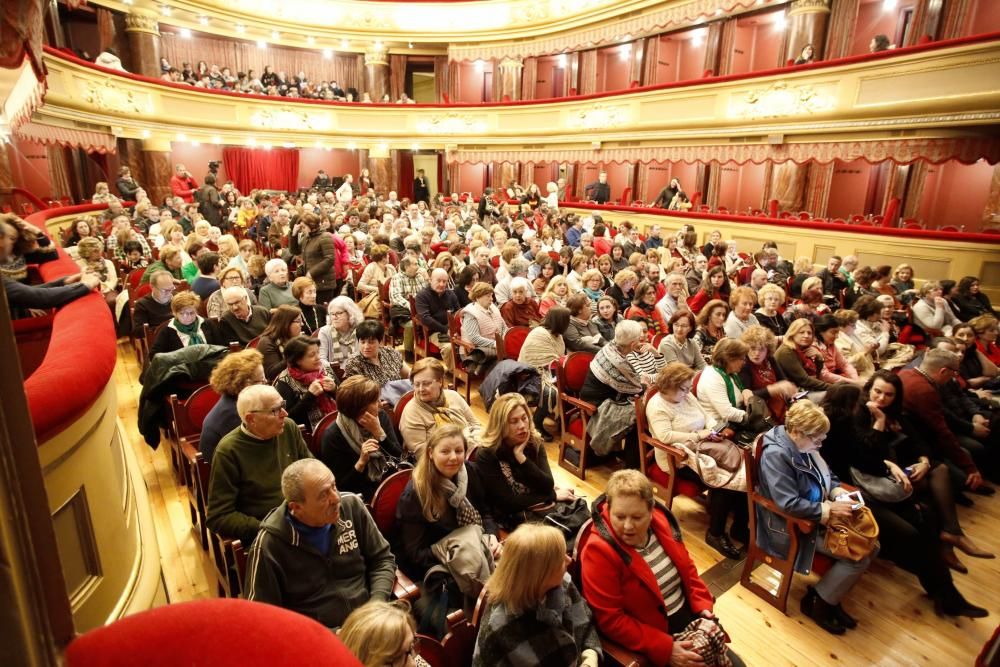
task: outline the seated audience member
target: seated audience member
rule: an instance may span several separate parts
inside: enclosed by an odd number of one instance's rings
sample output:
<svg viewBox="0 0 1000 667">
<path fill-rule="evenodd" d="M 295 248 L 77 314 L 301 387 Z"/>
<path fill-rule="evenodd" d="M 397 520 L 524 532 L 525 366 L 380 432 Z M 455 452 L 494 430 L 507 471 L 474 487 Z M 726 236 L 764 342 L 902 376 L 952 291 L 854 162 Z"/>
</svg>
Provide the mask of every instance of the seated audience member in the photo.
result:
<svg viewBox="0 0 1000 667">
<path fill-rule="evenodd" d="M 542 378 L 542 388 L 538 405 L 534 413 L 534 426 L 547 441 L 552 438 L 545 424 L 547 418 L 552 424 L 552 431 L 556 428 L 554 419 L 558 415 L 557 394 L 553 372 L 551 368 L 553 363 L 566 354 L 565 335 L 571 322 L 571 313 L 567 308 L 555 307 L 546 314 L 540 326 L 531 330 L 525 339 L 517 361 L 537 369 Z"/>
<path fill-rule="evenodd" d="M 713 300 L 720 300 L 727 304 L 729 300 L 730 290 L 724 269 L 720 267 L 715 267 L 706 271 L 705 275 L 697 292 L 687 299 L 687 305 L 696 315 L 701 313 L 702 309 Z"/>
<path fill-rule="evenodd" d="M 789 408 L 783 426 L 777 426 L 765 434 L 759 465 L 759 493 L 774 502 L 780 510 L 794 517 L 820 523 L 819 529 L 799 535 L 798 553 L 794 555 L 796 572 L 810 572 L 817 551 L 835 559 L 833 566 L 821 577 L 815 586 L 810 585 L 801 601 L 801 610 L 827 632 L 838 635 L 856 627 L 857 621 L 844 610 L 841 603 L 879 552 L 877 543 L 871 553 L 857 560 L 837 559 L 826 547 L 826 533 L 831 520 L 850 520 L 854 501 L 844 497 L 847 493 L 818 452 L 830 428 L 830 421 L 823 412 L 809 400 L 800 400 Z M 785 520 L 757 504 L 757 544 L 767 552 L 778 558 L 792 558 L 790 537 L 785 528 Z"/>
<path fill-rule="evenodd" d="M 683 363 L 673 362 L 664 367 L 657 376 L 654 385 L 658 390 L 645 406 L 650 433 L 660 441 L 677 447 L 685 453 L 683 474 L 698 476 L 709 486 L 709 526 L 705 538 L 707 544 L 729 559 L 740 559 L 741 551 L 730 541 L 730 533 L 736 541 L 746 544 L 749 538 L 745 474 L 742 473 L 742 461 L 737 445 L 719 436 L 718 432 L 727 427 L 727 422 L 711 420 L 691 391 L 694 371 Z M 654 455 L 658 466 L 667 473 L 673 468 L 667 452 L 656 449 Z M 715 449 L 727 448 L 728 453 L 701 453 L 699 443 L 704 441 L 715 443 Z M 730 514 L 734 515 L 732 527 L 727 535 L 726 527 Z"/>
<path fill-rule="evenodd" d="M 357 286 L 359 292 L 364 295 L 378 292 L 379 285 L 392 279 L 397 270 L 389 262 L 389 248 L 384 245 L 377 244 L 372 247 L 369 255 L 370 261 L 363 271 Z"/>
<path fill-rule="evenodd" d="M 931 443 L 934 457 L 947 463 L 954 478 L 962 482 L 958 489 L 976 491 L 983 483 L 983 477 L 978 465 L 989 456 L 982 444 L 972 439 L 960 440 L 948 425 L 945 414 L 942 387 L 959 374 L 960 360 L 959 354 L 940 349 L 932 349 L 925 352 L 918 368 L 905 368 L 897 374 L 903 385 L 904 408 L 914 422 L 927 436 L 927 441 Z M 986 486 L 982 492 L 992 494 L 993 488 Z"/>
<path fill-rule="evenodd" d="M 814 345 L 815 336 L 813 326 L 807 318 L 801 318 L 792 322 L 774 356 L 775 360 L 787 378 L 801 389 L 812 393 L 825 391 L 832 385 L 821 378 L 825 369 L 823 355 Z"/>
<path fill-rule="evenodd" d="M 604 294 L 604 277 L 599 269 L 594 268 L 588 270 L 583 274 L 582 281 L 583 286 L 581 291 L 588 297 L 591 305 L 591 316 L 596 315 L 596 308 L 597 302 Z"/>
<path fill-rule="evenodd" d="M 312 432 L 324 416 L 336 410 L 336 405 L 333 398 L 337 387 L 337 378 L 329 364 L 322 359 L 319 352 L 319 342 L 315 339 L 301 335 L 286 342 L 284 348 L 285 368 L 272 383 L 284 400 L 288 416 L 296 423 L 305 427 L 307 431 Z"/>
<path fill-rule="evenodd" d="M 697 371 L 702 370 L 706 364 L 699 347 L 692 337 L 697 325 L 695 317 L 689 310 L 680 310 L 673 314 L 668 323 L 671 333 L 663 338 L 659 347 L 659 351 L 662 356 L 664 364 L 679 362 Z"/>
<path fill-rule="evenodd" d="M 779 340 L 783 337 L 788 328 L 788 324 L 780 311 L 786 300 L 784 289 L 772 284 L 768 284 L 761 287 L 757 292 L 759 307 L 754 314 L 759 324 L 771 330 Z"/>
<path fill-rule="evenodd" d="M 997 344 L 998 334 L 1000 334 L 1000 323 L 993 313 L 975 316 L 969 322 L 976 335 L 976 349 L 995 366 L 1000 364 L 1000 348 Z"/>
<path fill-rule="evenodd" d="M 726 337 L 724 329 L 724 325 L 728 314 L 728 306 L 723 300 L 714 299 L 708 302 L 697 316 L 696 321 L 698 325 L 694 335 L 694 339 L 704 357 L 708 360 L 712 357 L 714 346 Z"/>
<path fill-rule="evenodd" d="M 833 317 L 839 326 L 839 332 L 835 342 L 837 348 L 851 366 L 855 368 L 859 380 L 866 381 L 875 372 L 874 359 L 871 353 L 873 349 L 861 341 L 856 329 L 859 318 L 858 312 L 848 309 L 840 309 L 834 313 Z"/>
<path fill-rule="evenodd" d="M 564 335 L 567 351 L 583 351 L 596 353 L 607 342 L 601 334 L 597 324 L 591 320 L 591 302 L 588 296 L 582 293 L 571 295 L 567 301 L 567 307 L 571 313 L 570 323 Z"/>
<path fill-rule="evenodd" d="M 739 372 L 738 376 L 742 386 L 766 403 L 772 420 L 778 424 L 783 423 L 788 400 L 799 390 L 793 383 L 788 381 L 780 366 L 776 362 L 773 356 L 777 346 L 776 338 L 770 330 L 758 325 L 745 330 L 739 339 L 747 346 L 747 362 Z"/>
<path fill-rule="evenodd" d="M 454 362 L 448 331 L 448 321 L 449 313 L 459 311 L 458 299 L 454 291 L 448 288 L 449 274 L 443 269 L 435 269 L 431 272 L 429 284 L 414 297 L 415 309 L 421 323 L 428 330 L 428 340 L 439 348 L 441 358 L 447 370 L 452 370 Z"/>
<path fill-rule="evenodd" d="M 316 285 L 314 280 L 306 275 L 292 281 L 292 295 L 297 300 L 295 304 L 301 312 L 302 333 L 309 336 L 315 336 L 323 324 L 324 316 L 324 309 L 316 304 Z"/>
<path fill-rule="evenodd" d="M 602 655 L 601 643 L 588 606 L 567 573 L 566 540 L 557 528 L 540 524 L 525 524 L 513 531 L 504 542 L 504 554 L 495 571 L 486 584 L 489 602 L 481 622 L 472 661 L 473 667 L 492 667 L 502 665 L 513 667 L 534 667 L 540 665 L 576 665 L 580 667 L 596 667 Z"/>
<path fill-rule="evenodd" d="M 555 487 L 545 449 L 538 432 L 532 426 L 532 415 L 524 396 L 514 393 L 499 396 L 490 410 L 489 421 L 480 439 L 481 446 L 477 449 L 474 465 L 487 494 L 494 517 L 501 525 L 510 529 L 531 517 L 534 509 L 542 516 L 555 500 L 570 500 L 574 497 L 573 490 Z"/>
<path fill-rule="evenodd" d="M 628 361 L 627 356 L 648 344 L 643 334 L 641 324 L 630 320 L 625 320 L 618 324 L 615 331 L 615 340 L 601 348 L 592 361 L 580 392 L 580 399 L 597 407 L 606 401 L 624 401 L 633 402 L 644 390 L 643 380 Z M 627 467 L 638 468 L 639 464 L 637 432 L 633 421 L 625 437 L 624 454 Z M 609 441 L 600 441 L 592 436 L 591 443 L 599 455 L 607 455 L 617 444 Z"/>
<path fill-rule="evenodd" d="M 815 274 L 822 282 L 822 288 L 824 295 L 838 296 L 848 285 L 846 280 L 839 270 L 843 259 L 837 255 L 832 255 L 828 260 L 827 265 Z"/>
<path fill-rule="evenodd" d="M 245 597 L 249 601 L 269 603 L 308 616 L 330 628 L 341 627 L 351 612 L 371 600 L 386 602 L 390 599 L 395 578 L 395 561 L 388 542 L 380 533 L 359 495 L 339 492 L 334 475 L 322 461 L 308 458 L 290 463 L 281 474 L 280 490 L 284 500 L 261 520 L 259 534 L 249 551 Z"/>
<path fill-rule="evenodd" d="M 479 422 L 469 406 L 460 394 L 444 387 L 445 367 L 440 360 L 428 357 L 416 362 L 411 371 L 411 378 L 414 388 L 413 398 L 406 404 L 401 415 L 399 427 L 406 451 L 419 458 L 424 447 L 435 427 L 441 423 L 453 424 L 478 436 Z"/>
<path fill-rule="evenodd" d="M 618 305 L 619 312 L 624 312 L 631 308 L 634 290 L 638 282 L 638 276 L 634 270 L 626 268 L 615 273 L 613 280 L 613 284 L 607 291 L 608 296 L 613 297 Z"/>
<path fill-rule="evenodd" d="M 701 627 L 713 636 L 723 634 L 713 610 L 713 596 L 698 574 L 697 569 L 682 541 L 678 523 L 670 512 L 655 503 L 651 482 L 637 470 L 621 470 L 612 474 L 606 486 L 606 501 L 595 521 L 601 528 L 586 541 L 580 556 L 582 593 L 593 612 L 598 629 L 606 637 L 641 654 L 654 665 L 697 665 L 703 663 L 702 647 L 690 640 L 676 640 L 672 637 L 700 618 L 710 621 Z M 734 667 L 743 667 L 744 662 L 728 647 L 723 654 Z"/>
<path fill-rule="evenodd" d="M 959 522 L 947 466 L 940 463 L 932 464 L 921 438 L 909 428 L 902 416 L 902 384 L 895 374 L 882 370 L 875 373 L 863 390 L 855 385 L 837 385 L 828 392 L 822 406 L 832 424 L 826 445 L 829 468 L 839 477 L 843 475 L 858 485 L 879 526 L 880 554 L 916 575 L 935 604 L 936 611 L 950 615 L 982 616 L 988 613 L 969 604 L 954 586 L 948 564 L 960 571 L 965 570 L 954 554 L 954 545 L 977 557 L 993 557 L 973 543 L 963 532 Z M 888 484 L 893 484 L 895 497 L 874 497 L 868 488 L 881 489 Z"/>
<path fill-rule="evenodd" d="M 669 321 L 675 313 L 681 310 L 688 310 L 684 298 L 684 294 L 686 287 L 686 281 L 681 273 L 670 273 L 665 280 L 665 286 L 666 292 L 662 298 L 657 302 L 656 307 L 665 321 Z"/>
<path fill-rule="evenodd" d="M 118 275 L 114 264 L 103 256 L 104 245 L 98 238 L 88 237 L 80 240 L 77 246 L 78 259 L 77 264 L 85 275 L 89 274 L 98 278 L 100 282 L 98 289 L 108 303 L 110 307 L 114 308 L 118 294 Z"/>
<path fill-rule="evenodd" d="M 820 375 L 821 379 L 831 384 L 846 382 L 859 382 L 859 376 L 855 368 L 841 353 L 835 344 L 839 336 L 840 330 L 839 324 L 833 315 L 827 314 L 817 317 L 814 323 L 815 339 L 813 345 L 822 353 L 824 366 Z"/>
<path fill-rule="evenodd" d="M 262 333 L 270 319 L 270 311 L 260 305 L 252 305 L 247 290 L 241 287 L 224 287 L 222 291 L 224 303 L 227 309 L 220 321 L 220 339 L 224 341 L 237 341 L 244 347 L 252 340 Z"/>
<path fill-rule="evenodd" d="M 356 328 L 364 319 L 363 313 L 353 300 L 345 296 L 340 296 L 333 299 L 327 307 L 328 323 L 319 329 L 319 341 L 321 358 L 327 363 L 337 363 L 343 365 L 349 358 L 357 353 L 359 348 L 356 332 Z"/>
<path fill-rule="evenodd" d="M 547 312 L 552 308 L 557 307 L 565 307 L 570 291 L 565 277 L 560 275 L 552 278 L 549 282 L 545 290 L 541 295 L 539 305 L 539 312 L 544 317 Z"/>
<path fill-rule="evenodd" d="M 400 352 L 393 347 L 381 345 L 384 335 L 384 327 L 380 322 L 373 320 L 363 320 L 354 331 L 360 350 L 348 359 L 343 368 L 345 377 L 362 375 L 375 381 L 380 388 L 391 382 L 409 378 L 411 371 Z"/>
<path fill-rule="evenodd" d="M 995 314 L 989 298 L 981 289 L 979 277 L 971 276 L 966 276 L 959 281 L 952 299 L 952 303 L 958 310 L 958 318 L 962 321 L 969 321 L 980 315 L 990 315 Z"/>
<path fill-rule="evenodd" d="M 460 426 L 452 423 L 440 425 L 434 429 L 424 447 L 417 456 L 417 462 L 411 478 L 402 493 L 396 508 L 396 517 L 400 527 L 400 567 L 417 580 L 422 580 L 429 568 L 444 564 L 443 559 L 448 553 L 440 542 L 466 526 L 477 526 L 471 530 L 481 535 L 481 541 L 490 553 L 481 553 L 483 549 L 463 548 L 462 559 L 471 571 L 469 578 L 484 583 L 493 569 L 492 559 L 500 555 L 502 546 L 498 538 L 498 528 L 490 513 L 485 490 L 472 464 L 466 461 L 468 444 Z"/>
<path fill-rule="evenodd" d="M 647 281 L 642 281 L 636 286 L 631 306 L 624 313 L 624 319 L 634 319 L 639 316 L 645 323 L 647 327 L 647 335 L 649 340 L 667 333 L 667 324 L 660 311 L 656 306 L 657 301 L 655 285 Z"/>
<path fill-rule="evenodd" d="M 237 409 L 237 397 L 242 390 L 250 386 L 266 384 L 261 355 L 258 350 L 248 349 L 226 355 L 213 369 L 209 381 L 210 386 L 219 395 L 219 399 L 204 419 L 198 446 L 206 462 L 211 463 L 218 443 L 226 435 L 240 426 L 241 421 Z"/>
<path fill-rule="evenodd" d="M 297 425 L 287 417 L 285 402 L 275 388 L 264 385 L 252 385 L 242 390 L 237 400 L 237 409 L 242 425 L 224 436 L 219 443 L 212 460 L 208 496 L 207 521 L 209 529 L 223 537 L 240 540 L 244 545 L 251 544 L 256 537 L 263 518 L 282 502 L 281 487 L 282 472 L 293 461 L 312 457 Z"/>
<path fill-rule="evenodd" d="M 286 367 L 284 356 L 284 348 L 287 342 L 297 337 L 303 333 L 301 323 L 301 311 L 296 307 L 289 305 L 281 305 L 274 310 L 270 320 L 258 339 L 257 348 L 263 356 L 263 364 L 268 382 L 273 382 Z"/>
<path fill-rule="evenodd" d="M 206 313 L 209 319 L 221 319 L 228 309 L 223 296 L 223 289 L 229 287 L 235 287 L 243 289 L 248 298 L 251 305 L 257 305 L 257 298 L 252 290 L 246 289 L 246 277 L 240 269 L 233 267 L 221 270 L 217 276 L 221 287 L 210 295 L 206 307 Z"/>
<path fill-rule="evenodd" d="M 612 296 L 604 295 L 597 300 L 597 312 L 592 316 L 591 321 L 597 326 L 598 330 L 602 337 L 606 342 L 610 342 L 614 340 L 614 331 L 618 323 L 624 320 L 618 310 L 618 304 Z"/>
<path fill-rule="evenodd" d="M 340 489 L 360 495 L 366 502 L 370 502 L 376 490 L 385 477 L 397 471 L 402 452 L 390 416 L 380 408 L 380 386 L 373 380 L 367 377 L 356 375 L 345 379 L 337 390 L 336 396 L 338 415 L 335 422 L 323 433 L 320 457 L 335 474 Z"/>
<path fill-rule="evenodd" d="M 662 355 L 656 347 L 650 342 L 645 319 L 640 316 L 633 316 L 630 320 L 639 323 L 641 327 L 644 344 L 636 348 L 626 356 L 628 362 L 636 373 L 643 379 L 644 384 L 650 383 L 665 363 Z"/>
<path fill-rule="evenodd" d="M 1000 372 L 996 364 L 992 362 L 978 346 L 978 339 L 976 332 L 971 323 L 962 323 L 953 328 L 953 339 L 963 347 L 958 351 L 961 357 L 959 369 L 959 375 L 966 384 L 973 390 L 990 391 L 989 387 L 997 382 L 996 378 Z"/>
<path fill-rule="evenodd" d="M 493 302 L 494 288 L 486 282 L 475 283 L 470 293 L 472 302 L 461 310 L 461 338 L 475 346 L 474 350 L 468 351 L 463 348 L 459 350 L 463 364 L 469 372 L 480 374 L 497 359 L 496 335 L 504 336 L 508 328 L 498 308 Z"/>
<path fill-rule="evenodd" d="M 148 324 L 152 330 L 172 318 L 171 303 L 175 290 L 173 279 L 167 271 L 160 271 L 150 279 L 151 293 L 136 300 L 132 316 L 133 332 L 133 337 L 140 338 L 144 335 L 143 325 Z"/>
<path fill-rule="evenodd" d="M 753 315 L 753 311 L 758 302 L 758 296 L 750 287 L 737 287 L 730 293 L 729 304 L 731 309 L 724 324 L 725 335 L 732 338 L 737 338 L 750 327 L 759 325 L 757 318 Z"/>
<path fill-rule="evenodd" d="M 220 282 L 216 279 L 216 274 L 219 268 L 220 260 L 218 253 L 207 251 L 197 257 L 195 262 L 198 268 L 198 272 L 197 276 L 191 283 L 191 290 L 196 294 L 204 301 L 208 300 L 212 295 L 221 288 Z"/>
<path fill-rule="evenodd" d="M 140 281 L 140 285 L 146 284 L 154 273 L 158 271 L 166 271 L 171 275 L 175 282 L 179 282 L 183 280 L 182 268 L 183 264 L 183 258 L 179 249 L 172 247 L 167 247 L 160 251 L 159 259 L 148 266 Z"/>
<path fill-rule="evenodd" d="M 793 301 L 784 314 L 785 321 L 791 322 L 796 319 L 803 318 L 813 321 L 819 316 L 830 313 L 830 308 L 824 301 L 821 280 L 817 277 L 813 276 L 806 279 L 803 284 L 801 296 Z"/>
<path fill-rule="evenodd" d="M 938 335 L 951 336 L 953 327 L 960 322 L 943 296 L 941 283 L 937 281 L 927 281 L 920 287 L 919 294 L 920 298 L 912 304 L 912 310 L 913 322 L 926 332 L 929 336 Z"/>
<path fill-rule="evenodd" d="M 854 309 L 858 314 L 858 320 L 855 326 L 855 332 L 859 341 L 864 345 L 873 363 L 884 369 L 889 369 L 901 367 L 910 361 L 915 353 L 911 346 L 892 342 L 890 332 L 882 316 L 885 307 L 874 297 L 865 296 L 860 298 L 855 302 Z"/>
<path fill-rule="evenodd" d="M 876 53 L 888 50 L 893 47 L 888 37 L 884 34 L 877 34 L 872 39 L 869 45 L 869 51 L 872 53 Z"/>
<path fill-rule="evenodd" d="M 198 315 L 199 297 L 191 291 L 184 291 L 176 294 L 172 297 L 170 305 L 173 316 L 169 323 L 160 330 L 149 349 L 149 358 L 153 357 L 160 353 L 171 352 L 194 345 L 217 344 L 219 341 L 214 327 L 209 325 L 204 318 Z"/>
<path fill-rule="evenodd" d="M 260 288 L 259 299 L 260 305 L 272 311 L 281 305 L 295 305 L 296 299 L 292 293 L 287 264 L 281 258 L 275 258 L 268 261 L 265 266 L 265 271 L 268 281 Z"/>
<path fill-rule="evenodd" d="M 338 632 L 338 636 L 347 648 L 366 667 L 429 667 L 417 653 L 419 647 L 416 624 L 409 611 L 408 602 L 400 600 L 391 602 L 370 601 L 353 611 Z"/>
<path fill-rule="evenodd" d="M 530 295 L 531 289 L 530 284 L 526 278 L 522 277 L 511 278 L 510 285 L 511 298 L 500 307 L 500 313 L 508 326 L 520 326 L 535 327 L 541 322 L 542 318 L 537 300 Z"/>
<path fill-rule="evenodd" d="M 699 379 L 696 396 L 707 415 L 717 422 L 728 422 L 735 425 L 745 425 L 748 419 L 748 411 L 747 402 L 753 397 L 753 391 L 743 386 L 738 376 L 745 364 L 748 351 L 747 345 L 738 339 L 725 338 L 713 349 L 712 364 L 704 369 Z"/>
<path fill-rule="evenodd" d="M 73 222 L 69 235 L 65 237 L 63 248 L 69 248 L 76 247 L 83 238 L 88 238 L 92 237 L 99 241 L 103 247 L 104 244 L 101 238 L 94 219 L 87 217 L 82 217 Z"/>
</svg>

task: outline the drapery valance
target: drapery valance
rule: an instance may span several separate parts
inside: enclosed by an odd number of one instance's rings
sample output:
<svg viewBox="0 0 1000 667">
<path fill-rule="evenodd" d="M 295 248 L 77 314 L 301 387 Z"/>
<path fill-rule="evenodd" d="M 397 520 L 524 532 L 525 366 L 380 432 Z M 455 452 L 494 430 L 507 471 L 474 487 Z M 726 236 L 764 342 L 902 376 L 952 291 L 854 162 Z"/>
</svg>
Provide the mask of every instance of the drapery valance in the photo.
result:
<svg viewBox="0 0 1000 667">
<path fill-rule="evenodd" d="M 90 153 L 108 154 L 116 152 L 116 138 L 111 134 L 90 130 L 47 125 L 27 121 L 14 132 L 21 138 L 47 145 L 54 144 L 70 147 L 79 147 Z"/>
</svg>

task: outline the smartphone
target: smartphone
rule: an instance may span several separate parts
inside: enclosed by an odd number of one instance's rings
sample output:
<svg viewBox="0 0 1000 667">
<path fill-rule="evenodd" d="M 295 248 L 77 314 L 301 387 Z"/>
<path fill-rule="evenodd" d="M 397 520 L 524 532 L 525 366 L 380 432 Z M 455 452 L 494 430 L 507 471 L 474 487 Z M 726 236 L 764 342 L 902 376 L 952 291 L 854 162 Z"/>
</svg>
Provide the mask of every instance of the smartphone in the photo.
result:
<svg viewBox="0 0 1000 667">
<path fill-rule="evenodd" d="M 806 397 L 808 395 L 808 391 L 799 391 L 790 398 L 791 402 L 794 402 Z"/>
<path fill-rule="evenodd" d="M 904 472 L 908 478 L 913 476 L 914 471 L 914 467 L 912 466 L 908 466 L 904 468 Z"/>
<path fill-rule="evenodd" d="M 848 493 L 843 494 L 836 497 L 835 500 L 839 502 L 852 502 L 851 510 L 857 510 L 864 506 L 864 501 L 861 495 L 860 491 L 853 491 Z"/>
</svg>

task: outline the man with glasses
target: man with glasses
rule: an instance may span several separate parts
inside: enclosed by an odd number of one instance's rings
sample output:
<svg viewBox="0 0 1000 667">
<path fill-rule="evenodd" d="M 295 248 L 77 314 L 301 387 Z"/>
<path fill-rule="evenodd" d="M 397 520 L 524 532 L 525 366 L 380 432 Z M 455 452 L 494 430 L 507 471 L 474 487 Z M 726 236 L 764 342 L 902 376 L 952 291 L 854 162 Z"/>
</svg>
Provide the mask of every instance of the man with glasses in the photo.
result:
<svg viewBox="0 0 1000 667">
<path fill-rule="evenodd" d="M 212 531 L 226 538 L 239 539 L 245 545 L 251 544 L 256 537 L 262 519 L 273 509 L 282 503 L 281 482 L 282 471 L 292 462 L 312 456 L 296 423 L 288 417 L 283 400 L 277 390 L 268 385 L 251 385 L 241 391 L 237 399 L 237 411 L 242 424 L 221 439 L 213 456 L 209 486 L 207 524 Z"/>
<path fill-rule="evenodd" d="M 167 270 L 159 270 L 152 273 L 149 282 L 151 290 L 150 294 L 142 297 L 135 302 L 132 315 L 133 331 L 133 338 L 143 338 L 143 325 L 148 324 L 152 330 L 173 317 L 170 305 L 175 289 L 173 276 Z"/>
<path fill-rule="evenodd" d="M 262 305 L 251 305 L 247 290 L 240 287 L 225 287 L 222 291 L 222 297 L 226 311 L 221 318 L 221 331 L 223 335 L 222 340 L 237 341 L 244 347 L 252 340 L 261 334 L 266 327 L 270 319 L 270 311 Z"/>
<path fill-rule="evenodd" d="M 285 500 L 264 518 L 260 532 L 249 553 L 245 599 L 273 604 L 306 615 L 331 628 L 340 627 L 352 611 L 370 600 L 389 601 L 394 583 L 396 564 L 388 543 L 379 531 L 359 495 L 338 492 L 334 475 L 323 462 L 311 458 L 297 461 L 286 467 L 281 477 L 281 492 Z"/>
<path fill-rule="evenodd" d="M 684 299 L 686 283 L 685 277 L 681 274 L 677 273 L 670 273 L 665 280 L 666 291 L 665 295 L 656 303 L 655 307 L 663 317 L 664 321 L 669 321 L 672 316 L 679 310 L 684 309 L 688 309 Z"/>
<path fill-rule="evenodd" d="M 945 461 L 952 472 L 953 479 L 961 482 L 957 487 L 975 491 L 983 485 L 982 476 L 973 458 L 948 426 L 943 408 L 944 400 L 940 389 L 959 374 L 960 358 L 957 353 L 941 349 L 930 349 L 925 354 L 919 367 L 901 370 L 898 376 L 903 384 L 904 409 L 928 435 L 926 439 L 933 449 L 934 457 Z M 992 494 L 992 488 L 987 486 L 985 493 Z"/>
</svg>

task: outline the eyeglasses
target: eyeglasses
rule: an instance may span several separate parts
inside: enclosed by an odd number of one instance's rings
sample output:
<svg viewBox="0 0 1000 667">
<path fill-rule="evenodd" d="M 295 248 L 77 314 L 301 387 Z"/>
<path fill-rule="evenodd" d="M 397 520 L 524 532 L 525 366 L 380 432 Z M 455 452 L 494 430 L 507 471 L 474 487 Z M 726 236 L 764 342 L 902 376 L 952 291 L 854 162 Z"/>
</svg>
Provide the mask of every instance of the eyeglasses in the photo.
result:
<svg viewBox="0 0 1000 667">
<path fill-rule="evenodd" d="M 386 663 L 386 667 L 398 667 L 406 665 L 411 658 L 415 658 L 419 655 L 420 641 L 419 637 L 415 637 L 409 649 L 400 654 L 395 655 Z"/>
<path fill-rule="evenodd" d="M 250 411 L 250 412 L 262 414 L 269 413 L 273 416 L 277 417 L 281 415 L 281 413 L 285 411 L 286 407 L 286 401 L 282 400 L 276 407 L 268 409 L 254 410 Z"/>
</svg>

